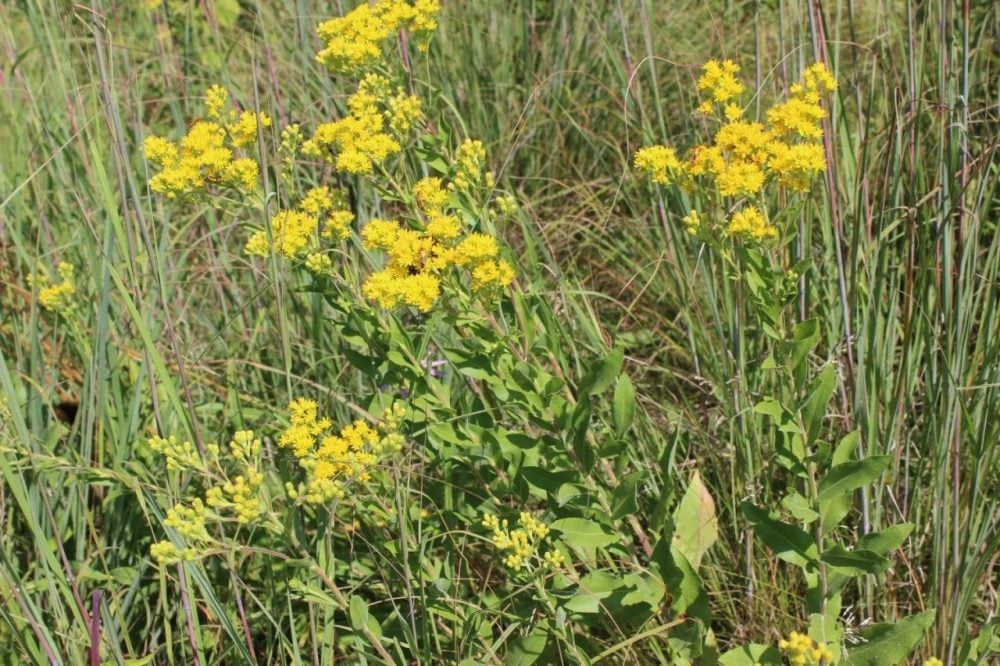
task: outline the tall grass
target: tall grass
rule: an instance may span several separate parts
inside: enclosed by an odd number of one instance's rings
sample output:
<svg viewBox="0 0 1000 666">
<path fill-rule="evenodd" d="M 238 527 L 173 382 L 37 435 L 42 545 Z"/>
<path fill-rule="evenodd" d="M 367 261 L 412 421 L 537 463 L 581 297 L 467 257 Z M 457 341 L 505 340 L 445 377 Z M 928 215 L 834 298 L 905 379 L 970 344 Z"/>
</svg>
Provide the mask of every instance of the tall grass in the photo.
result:
<svg viewBox="0 0 1000 666">
<path fill-rule="evenodd" d="M 642 473 L 639 516 L 666 511 L 690 469 L 697 468 L 716 500 L 724 540 L 708 554 L 706 578 L 721 644 L 776 636 L 793 626 L 802 602 L 769 552 L 753 545 L 737 507 L 747 497 L 766 503 L 779 492 L 766 476 L 770 447 L 747 426 L 748 410 L 771 386 L 760 366 L 763 334 L 737 325 L 744 300 L 678 225 L 688 203 L 673 193 L 656 200 L 626 166 L 644 140 L 689 145 L 700 128 L 690 114 L 697 66 L 710 57 L 731 57 L 753 73 L 761 100 L 777 96 L 804 62 L 826 60 L 841 82 L 827 130 L 830 170 L 819 205 L 801 211 L 802 252 L 815 266 L 801 281 L 800 314 L 823 314 L 823 354 L 837 363 L 843 389 L 836 401 L 840 429 L 859 428 L 866 453 L 892 456 L 891 473 L 863 501 L 854 530 L 860 535 L 903 520 L 917 525 L 885 582 L 851 591 L 855 624 L 938 607 L 938 619 L 923 652 L 954 659 L 967 637 L 995 615 L 1000 526 L 1000 210 L 998 10 L 989 3 L 936 1 L 606 2 L 472 0 L 448 4 L 426 69 L 411 74 L 441 82 L 453 125 L 487 142 L 498 173 L 524 204 L 516 223 L 499 232 L 517 244 L 523 276 L 546 304 L 533 313 L 556 368 L 575 377 L 611 342 L 623 343 L 641 407 L 627 464 Z M 282 636 L 301 607 L 290 598 L 253 599 L 257 586 L 292 575 L 280 567 L 257 571 L 252 585 L 234 576 L 228 590 L 178 572 L 185 594 L 175 600 L 146 552 L 162 517 L 151 494 L 159 481 L 134 450 L 150 424 L 204 444 L 226 425 L 254 424 L 304 387 L 336 399 L 341 382 L 353 381 L 342 350 L 329 345 L 323 299 L 294 291 L 272 263 L 260 269 L 239 253 L 245 236 L 238 220 L 208 205 L 183 213 L 149 197 L 138 147 L 148 131 L 180 127 L 196 113 L 199 91 L 220 80 L 285 124 L 310 104 L 331 116 L 344 99 L 313 59 L 315 22 L 334 9 L 318 2 L 243 2 L 235 20 L 209 3 L 188 3 L 184 11 L 148 13 L 132 3 L 25 1 L 0 5 L 0 133 L 5 138 L 0 160 L 0 605 L 1 662 L 91 663 L 91 635 L 100 636 L 104 659 L 119 663 L 154 644 L 185 644 L 169 663 L 217 662 L 328 663 L 333 653 L 299 654 L 299 643 L 260 645 L 248 637 L 250 623 Z M 82 267 L 88 294 L 80 326 L 51 325 L 42 315 L 25 277 L 68 257 Z M 465 633 L 447 634 L 431 623 L 411 627 L 410 641 L 460 654 L 467 643 L 484 642 L 472 608 L 460 610 Z M 390 587 L 413 563 L 385 561 L 370 583 Z M 320 600 L 309 625 L 322 638 L 338 603 Z M 645 652 L 621 652 L 640 662 L 659 654 L 655 635 Z M 417 554 L 436 547 L 418 533 L 409 543 Z M 452 562 L 456 579 L 472 585 L 462 562 Z M 202 603 L 221 626 L 204 627 Z"/>
</svg>

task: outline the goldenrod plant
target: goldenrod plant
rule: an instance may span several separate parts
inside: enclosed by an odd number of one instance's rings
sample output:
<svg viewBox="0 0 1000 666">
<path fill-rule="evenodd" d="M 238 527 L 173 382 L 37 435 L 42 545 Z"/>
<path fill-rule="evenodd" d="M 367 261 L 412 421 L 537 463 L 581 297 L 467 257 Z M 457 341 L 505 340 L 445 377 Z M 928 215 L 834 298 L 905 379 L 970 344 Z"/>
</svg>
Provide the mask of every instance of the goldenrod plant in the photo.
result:
<svg viewBox="0 0 1000 666">
<path fill-rule="evenodd" d="M 22 0 L 0 6 L 0 128 L 0 294 L 0 664 L 674 664 L 680 666 L 981 666 L 1000 654 L 995 581 L 1000 542 L 1000 360 L 996 12 L 982 3 L 829 0 L 620 2 L 444 0 L 61 2 Z"/>
</svg>

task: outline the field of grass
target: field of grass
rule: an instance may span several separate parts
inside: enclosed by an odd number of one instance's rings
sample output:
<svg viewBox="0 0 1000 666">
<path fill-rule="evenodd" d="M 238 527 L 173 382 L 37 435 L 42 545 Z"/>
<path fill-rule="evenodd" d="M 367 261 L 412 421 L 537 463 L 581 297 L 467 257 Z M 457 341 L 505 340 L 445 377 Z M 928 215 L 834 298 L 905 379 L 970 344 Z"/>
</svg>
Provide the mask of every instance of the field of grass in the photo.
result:
<svg viewBox="0 0 1000 666">
<path fill-rule="evenodd" d="M 0 8 L 0 664 L 662 663 L 669 664 L 998 664 L 1000 652 L 1000 5 L 986 0 L 444 0 L 432 32 L 413 23 L 383 39 L 377 69 L 422 105 L 398 150 L 366 175 L 280 145 L 294 123 L 308 140 L 320 124 L 351 116 L 359 76 L 318 62 L 318 25 L 359 5 L 354 0 L 9 1 Z M 751 197 L 724 196 L 690 180 L 657 184 L 634 165 L 638 149 L 658 143 L 685 150 L 711 139 L 721 120 L 695 111 L 709 92 L 698 84 L 704 62 L 738 62 L 743 117 L 763 120 L 813 62 L 824 63 L 837 79 L 816 143 L 826 162 L 804 193 L 770 185 Z M 397 218 L 418 229 L 434 215 L 412 188 L 429 175 L 451 184 L 445 209 L 469 231 L 495 238 L 515 277 L 477 291 L 476 262 L 454 258 L 433 307 L 381 307 L 367 280 L 393 256 L 360 235 L 372 219 Z M 151 135 L 177 141 L 211 117 L 204 95 L 214 83 L 228 89 L 231 107 L 268 115 L 236 150 L 260 170 L 253 187 L 204 186 L 171 199 L 149 186 L 160 170 L 143 145 Z M 297 208 L 315 185 L 339 189 L 352 220 L 342 241 L 311 231 L 304 243 L 331 263 L 322 269 L 304 252 L 247 253 L 248 238 L 280 244 L 276 213 Z M 754 199 L 782 230 L 762 244 L 719 231 L 746 199 Z M 358 444 L 324 460 L 323 438 L 358 420 Z M 333 424 L 322 430 L 289 405 L 307 399 Z M 483 168 L 462 166 L 466 138 L 486 147 Z M 340 469 L 321 495 L 308 495 L 322 464 Z M 692 209 L 709 216 L 697 234 L 684 231 Z M 791 632 L 809 633 L 809 650 L 798 659 Z M 296 450 L 297 423 L 318 449 Z M 60 263 L 76 269 L 60 297 Z M 500 536 L 528 539 L 524 555 Z"/>
</svg>

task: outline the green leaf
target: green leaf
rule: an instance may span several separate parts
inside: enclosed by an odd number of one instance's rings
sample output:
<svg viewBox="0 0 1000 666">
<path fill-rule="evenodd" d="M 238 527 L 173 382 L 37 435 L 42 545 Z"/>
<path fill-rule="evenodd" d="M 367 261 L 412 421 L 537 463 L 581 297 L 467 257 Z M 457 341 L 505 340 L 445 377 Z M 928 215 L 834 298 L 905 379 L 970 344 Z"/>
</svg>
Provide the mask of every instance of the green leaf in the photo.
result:
<svg viewBox="0 0 1000 666">
<path fill-rule="evenodd" d="M 936 612 L 935 608 L 903 619 L 892 625 L 876 625 L 862 634 L 868 638 L 868 642 L 849 651 L 845 666 L 884 666 L 902 663 L 919 643 L 927 630 L 933 623 Z"/>
<path fill-rule="evenodd" d="M 869 533 L 858 540 L 856 547 L 862 549 L 866 549 L 881 555 L 886 556 L 897 549 L 903 544 L 914 528 L 914 523 L 901 523 L 884 529 L 878 532 Z"/>
<path fill-rule="evenodd" d="M 676 613 L 686 613 L 707 623 L 710 618 L 710 609 L 708 597 L 704 589 L 701 579 L 682 553 L 672 546 L 661 550 L 661 555 L 657 559 L 660 569 L 663 582 L 670 597 L 671 609 Z"/>
<path fill-rule="evenodd" d="M 634 420 L 635 408 L 635 389 L 628 375 L 622 374 L 619 379 L 615 388 L 612 407 L 612 414 L 615 432 L 616 436 L 620 438 L 629 430 Z"/>
<path fill-rule="evenodd" d="M 860 461 L 846 462 L 832 467 L 820 481 L 818 498 L 821 505 L 834 498 L 854 491 L 876 480 L 882 473 L 888 465 L 890 460 L 889 456 L 871 456 Z"/>
<path fill-rule="evenodd" d="M 590 424 L 592 410 L 589 398 L 585 398 L 576 405 L 572 414 L 570 432 L 572 448 L 582 468 L 589 473 L 596 463 L 596 454 L 586 437 Z"/>
<path fill-rule="evenodd" d="M 816 547 L 813 538 L 799 527 L 772 518 L 763 510 L 747 502 L 742 502 L 740 506 L 742 514 L 754 527 L 757 534 L 761 539 L 774 553 L 778 558 L 804 568 L 816 562 Z"/>
<path fill-rule="evenodd" d="M 757 666 L 781 666 L 782 658 L 778 649 L 772 645 L 765 645 L 752 643 L 728 651 L 720 656 L 718 662 L 722 666 Z"/>
<path fill-rule="evenodd" d="M 597 395 L 609 388 L 619 374 L 623 360 L 623 349 L 618 347 L 607 356 L 593 365 L 582 381 L 580 387 L 579 395 Z"/>
<path fill-rule="evenodd" d="M 699 568 L 701 559 L 705 553 L 718 539 L 718 521 L 715 510 L 714 500 L 701 480 L 699 473 L 695 471 L 681 500 L 674 512 L 675 530 L 673 537 L 674 545 L 687 559 L 695 570 Z"/>
<path fill-rule="evenodd" d="M 581 578 L 578 588 L 573 595 L 564 605 L 567 610 L 577 613 L 592 614 L 600 612 L 602 600 L 610 596 L 613 591 L 624 586 L 624 581 L 620 578 L 601 571 L 596 571 Z"/>
<path fill-rule="evenodd" d="M 818 438 L 824 417 L 825 417 L 828 403 L 836 385 L 836 374 L 835 367 L 831 364 L 823 368 L 814 380 L 810 388 L 809 394 L 804 401 L 800 409 L 805 427 L 807 445 L 811 445 Z"/>
<path fill-rule="evenodd" d="M 612 520 L 618 520 L 637 511 L 638 509 L 638 502 L 636 492 L 637 485 L 644 475 L 643 471 L 637 471 L 620 478 L 612 499 Z"/>
<path fill-rule="evenodd" d="M 782 499 L 781 505 L 793 515 L 796 519 L 808 524 L 816 520 L 820 514 L 815 511 L 810 503 L 805 497 L 794 491 Z"/>
<path fill-rule="evenodd" d="M 544 652 L 548 639 L 548 633 L 541 627 L 537 627 L 529 634 L 509 642 L 505 663 L 509 666 L 529 666 L 535 663 Z"/>
<path fill-rule="evenodd" d="M 563 541 L 571 546 L 586 548 L 596 548 L 603 547 L 615 542 L 618 538 L 614 534 L 609 532 L 600 524 L 592 520 L 580 518 L 565 518 L 554 521 L 549 527 L 563 534 Z"/>
<path fill-rule="evenodd" d="M 889 560 L 873 551 L 862 549 L 846 550 L 842 545 L 838 544 L 826 549 L 821 556 L 822 561 L 839 568 L 851 570 L 860 573 L 878 574 L 887 570 L 890 565 Z"/>
<path fill-rule="evenodd" d="M 808 376 L 808 365 L 806 361 L 809 353 L 814 349 L 819 340 L 819 324 L 818 319 L 812 318 L 796 325 L 793 332 L 793 341 L 791 345 L 791 354 L 790 362 L 794 378 L 797 386 L 803 386 Z"/>
</svg>

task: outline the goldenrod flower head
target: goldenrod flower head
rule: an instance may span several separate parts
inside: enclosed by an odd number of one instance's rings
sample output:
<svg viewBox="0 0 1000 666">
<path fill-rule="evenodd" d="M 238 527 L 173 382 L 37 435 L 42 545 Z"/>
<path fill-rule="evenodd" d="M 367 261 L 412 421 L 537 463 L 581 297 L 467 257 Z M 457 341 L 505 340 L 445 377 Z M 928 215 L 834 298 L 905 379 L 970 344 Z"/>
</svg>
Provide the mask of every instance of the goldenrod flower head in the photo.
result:
<svg viewBox="0 0 1000 666">
<path fill-rule="evenodd" d="M 38 288 L 38 303 L 43 309 L 60 314 L 67 315 L 76 308 L 77 300 L 77 291 L 75 281 L 75 267 L 67 262 L 60 262 L 56 268 L 61 281 L 52 284 L 45 273 L 41 273 L 35 278 L 29 277 L 29 284 Z"/>
<path fill-rule="evenodd" d="M 831 664 L 834 656 L 831 650 L 824 644 L 818 644 L 807 635 L 792 631 L 786 639 L 782 639 L 779 643 L 779 648 L 787 658 L 791 666 L 817 666 L 821 664 Z"/>
<path fill-rule="evenodd" d="M 226 89 L 217 84 L 213 84 L 206 92 L 205 97 L 205 102 L 206 114 L 210 119 L 222 120 L 222 113 L 228 100 L 229 94 Z"/>
<path fill-rule="evenodd" d="M 514 277 L 514 271 L 510 264 L 503 260 L 497 261 L 486 261 L 479 264 L 472 269 L 472 290 L 479 291 L 495 287 L 504 288 L 510 285 Z"/>
<path fill-rule="evenodd" d="M 528 512 L 520 512 L 518 520 L 518 528 L 510 529 L 509 521 L 505 519 L 501 521 L 496 515 L 484 514 L 481 525 L 491 531 L 491 541 L 497 549 L 507 553 L 503 559 L 505 565 L 514 571 L 523 570 L 536 571 L 539 566 L 552 569 L 565 566 L 565 559 L 561 552 L 551 547 L 541 556 L 538 548 L 547 541 L 549 527 Z"/>
<path fill-rule="evenodd" d="M 286 491 L 290 498 L 316 504 L 343 497 L 345 493 L 345 484 L 349 482 L 365 482 L 371 479 L 372 471 L 382 457 L 398 452 L 402 448 L 403 438 L 399 431 L 402 425 L 401 407 L 395 405 L 386 411 L 386 417 L 376 429 L 364 421 L 358 420 L 344 427 L 336 434 L 327 433 L 332 424 L 328 419 L 318 419 L 316 402 L 297 398 L 289 406 L 291 424 L 279 439 L 279 446 L 291 449 L 306 477 L 305 481 L 298 486 L 288 485 Z"/>
<path fill-rule="evenodd" d="M 429 215 L 426 230 L 427 234 L 434 239 L 443 240 L 453 239 L 459 236 L 461 230 L 458 218 L 453 215 L 446 215 L 439 213 L 433 213 Z"/>
<path fill-rule="evenodd" d="M 155 136 L 148 136 L 143 143 L 143 153 L 145 158 L 152 163 L 158 166 L 172 165 L 176 161 L 178 154 L 178 148 L 176 144 L 163 137 Z"/>
<path fill-rule="evenodd" d="M 757 241 L 764 241 L 776 237 L 778 232 L 777 228 L 768 222 L 760 207 L 750 206 L 737 211 L 732 217 L 728 226 L 728 231 L 731 235 L 745 237 Z"/>
<path fill-rule="evenodd" d="M 175 436 L 171 435 L 170 438 L 152 437 L 148 440 L 148 444 L 153 451 L 163 456 L 166 460 L 168 469 L 176 471 L 196 470 L 203 467 L 203 462 L 196 449 L 190 441 L 178 442 Z"/>
<path fill-rule="evenodd" d="M 701 227 L 702 223 L 702 219 L 700 213 L 696 210 L 692 210 L 682 219 L 686 232 L 692 235 L 696 235 Z"/>
<path fill-rule="evenodd" d="M 258 127 L 266 128 L 271 126 L 271 119 L 266 114 L 262 113 L 258 114 L 251 111 L 243 111 L 235 122 L 230 123 L 227 128 L 232 138 L 233 144 L 238 147 L 253 143 L 257 140 Z"/>
<path fill-rule="evenodd" d="M 654 145 L 639 149 L 636 153 L 634 163 L 636 168 L 647 173 L 652 181 L 659 184 L 667 184 L 676 178 L 682 170 L 682 165 L 673 149 L 660 145 Z"/>
<path fill-rule="evenodd" d="M 739 196 L 756 194 L 764 186 L 765 174 L 759 166 L 753 162 L 736 161 L 727 164 L 716 176 L 716 183 L 720 194 L 724 196 Z"/>
<path fill-rule="evenodd" d="M 317 218 L 302 212 L 285 210 L 275 214 L 270 221 L 271 231 L 270 239 L 265 231 L 256 232 L 248 241 L 245 247 L 245 251 L 252 256 L 267 256 L 271 253 L 275 252 L 287 258 L 293 258 L 311 245 L 316 233 L 318 224 Z"/>
<path fill-rule="evenodd" d="M 409 132 L 421 115 L 421 100 L 416 97 L 399 93 L 388 101 L 389 127 L 398 135 L 403 135 Z"/>
<path fill-rule="evenodd" d="M 333 273 L 333 262 L 329 255 L 319 252 L 313 252 L 308 255 L 304 263 L 307 270 L 316 275 L 328 275 Z"/>
<path fill-rule="evenodd" d="M 396 241 L 397 236 L 402 230 L 398 221 L 392 220 L 372 219 L 362 230 L 361 234 L 364 247 L 368 249 L 379 249 L 387 251 L 392 248 Z"/>
<path fill-rule="evenodd" d="M 461 191 L 469 191 L 474 187 L 479 185 L 482 180 L 487 187 L 491 187 L 492 174 L 486 174 L 485 179 L 482 169 L 486 159 L 486 151 L 482 142 L 478 140 L 466 139 L 457 150 L 454 164 L 455 174 L 451 184 L 452 188 Z"/>
<path fill-rule="evenodd" d="M 460 242 L 456 248 L 456 263 L 463 266 L 475 266 L 484 261 L 491 260 L 497 256 L 499 249 L 495 239 L 485 234 L 479 233 L 472 233 Z"/>
<path fill-rule="evenodd" d="M 350 234 L 351 225 L 354 219 L 354 214 L 347 210 L 335 210 L 330 213 L 325 222 L 321 234 L 325 238 L 333 240 L 345 240 Z"/>
<path fill-rule="evenodd" d="M 426 41 L 437 26 L 437 18 L 440 8 L 438 0 L 418 0 L 412 5 L 402 0 L 378 0 L 373 3 L 363 3 L 342 17 L 331 19 L 320 24 L 317 32 L 325 45 L 316 58 L 333 72 L 351 74 L 372 68 L 381 61 L 383 43 L 401 30 L 407 29 L 414 35 L 421 49 L 425 48 Z"/>
<path fill-rule="evenodd" d="M 698 80 L 697 85 L 698 89 L 709 93 L 714 101 L 718 103 L 723 103 L 742 94 L 745 88 L 736 77 L 740 70 L 739 66 L 731 60 L 709 60 L 702 68 L 702 74 Z"/>
<path fill-rule="evenodd" d="M 448 202 L 450 195 L 448 191 L 443 187 L 442 180 L 436 177 L 428 177 L 422 179 L 415 184 L 413 188 L 413 193 L 418 205 L 425 212 L 438 211 L 445 207 Z"/>
</svg>

